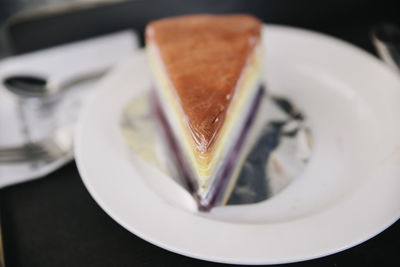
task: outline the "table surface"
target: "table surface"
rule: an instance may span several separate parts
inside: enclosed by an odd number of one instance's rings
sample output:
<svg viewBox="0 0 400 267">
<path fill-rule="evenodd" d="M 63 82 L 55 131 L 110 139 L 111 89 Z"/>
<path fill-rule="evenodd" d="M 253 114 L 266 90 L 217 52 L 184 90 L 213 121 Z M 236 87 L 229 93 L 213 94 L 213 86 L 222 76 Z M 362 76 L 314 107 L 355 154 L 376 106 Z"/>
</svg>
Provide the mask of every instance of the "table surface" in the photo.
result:
<svg viewBox="0 0 400 267">
<path fill-rule="evenodd" d="M 22 184 L 12 186 L 0 190 L 0 205 L 6 263 L 7 266 L 168 266 L 222 266 L 224 265 L 189 258 L 159 248 L 130 233 L 110 218 L 91 197 L 83 184 L 75 163 L 71 162 L 57 171 L 43 178 Z M 362 265 L 394 265 L 397 261 L 398 251 L 400 247 L 400 222 L 398 221 L 380 234 L 353 248 L 323 258 L 292 264 L 294 266 L 344 266 L 357 264 Z M 266 21 L 304 27 L 326 33 L 348 41 L 369 52 L 374 53 L 369 37 L 369 29 L 375 23 L 391 16 L 382 11 L 379 16 L 368 19 L 349 19 L 340 22 L 329 20 L 319 23 L 316 19 L 303 23 L 299 20 L 287 20 L 277 17 L 271 21 L 265 18 Z M 21 32 L 12 32 L 16 52 L 35 50 L 25 43 L 18 42 L 19 35 L 24 36 Z M 147 15 L 147 20 L 164 15 L 155 11 Z M 132 21 L 133 28 L 143 32 L 143 21 L 136 27 Z M 140 3 L 136 5 L 129 3 L 129 8 L 138 8 Z M 116 27 L 108 27 L 104 32 L 111 31 Z M 47 47 L 50 42 L 44 42 L 43 47 Z M 118 24 L 118 27 L 123 28 L 124 24 Z M 73 41 L 73 37 L 65 37 Z M 140 12 L 144 9 L 131 12 Z"/>
</svg>

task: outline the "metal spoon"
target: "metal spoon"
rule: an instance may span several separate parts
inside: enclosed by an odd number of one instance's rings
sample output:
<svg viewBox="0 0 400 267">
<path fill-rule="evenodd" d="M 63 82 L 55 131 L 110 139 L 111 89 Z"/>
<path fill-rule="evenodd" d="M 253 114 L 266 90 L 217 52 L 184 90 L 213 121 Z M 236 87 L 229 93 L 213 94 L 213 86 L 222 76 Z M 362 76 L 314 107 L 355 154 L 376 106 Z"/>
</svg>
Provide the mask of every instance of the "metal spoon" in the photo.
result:
<svg viewBox="0 0 400 267">
<path fill-rule="evenodd" d="M 105 73 L 107 72 L 107 68 L 95 71 L 86 73 L 72 77 L 64 81 L 58 81 L 50 80 L 40 76 L 32 75 L 17 75 L 6 77 L 3 81 L 3 83 L 8 90 L 16 95 L 26 99 L 27 98 L 42 98 L 54 95 L 61 92 L 63 90 L 74 86 L 78 84 L 99 78 Z"/>
<path fill-rule="evenodd" d="M 46 137 L 42 140 L 32 141 L 30 130 L 28 126 L 28 122 L 25 115 L 42 109 L 45 110 L 52 103 L 56 105 L 57 101 L 65 90 L 76 85 L 98 78 L 108 70 L 102 69 L 100 70 L 84 73 L 61 82 L 54 80 L 49 80 L 43 77 L 30 75 L 23 75 L 9 76 L 3 80 L 4 86 L 18 98 L 18 111 L 23 133 L 26 143 L 20 146 L 0 148 L 0 164 L 13 164 L 42 161 L 52 162 L 64 157 L 68 157 L 72 152 L 72 141 L 71 131 L 68 131 L 62 127 L 53 131 L 51 135 Z M 51 109 L 41 113 L 52 116 Z M 62 135 L 64 138 L 57 138 Z"/>
</svg>

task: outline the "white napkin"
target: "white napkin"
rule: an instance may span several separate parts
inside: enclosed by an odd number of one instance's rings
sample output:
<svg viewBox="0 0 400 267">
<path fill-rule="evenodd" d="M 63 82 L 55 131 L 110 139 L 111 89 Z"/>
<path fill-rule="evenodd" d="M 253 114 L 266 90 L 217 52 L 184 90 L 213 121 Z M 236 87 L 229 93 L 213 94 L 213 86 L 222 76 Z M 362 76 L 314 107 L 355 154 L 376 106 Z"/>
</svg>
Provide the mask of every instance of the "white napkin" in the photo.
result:
<svg viewBox="0 0 400 267">
<path fill-rule="evenodd" d="M 138 46 L 137 35 L 131 31 L 124 31 L 56 47 L 5 59 L 0 62 L 0 81 L 11 75 L 37 75 L 47 78 L 52 81 L 66 81 L 77 75 L 93 71 L 108 69 L 124 59 L 133 55 Z M 92 81 L 80 84 L 67 90 L 60 96 L 58 101 L 54 101 L 51 107 L 46 109 L 46 113 L 34 107 L 25 108 L 26 122 L 23 126 L 18 112 L 19 108 L 18 99 L 4 87 L 3 83 L 0 84 L 0 148 L 19 146 L 31 141 L 41 140 L 60 127 L 68 129 L 72 131 L 81 107 L 85 102 L 96 82 Z M 9 185 L 41 177 L 55 170 L 73 158 L 72 153 L 51 163 L 38 162 L 34 163 L 5 164 L 0 162 L 0 188 Z"/>
</svg>

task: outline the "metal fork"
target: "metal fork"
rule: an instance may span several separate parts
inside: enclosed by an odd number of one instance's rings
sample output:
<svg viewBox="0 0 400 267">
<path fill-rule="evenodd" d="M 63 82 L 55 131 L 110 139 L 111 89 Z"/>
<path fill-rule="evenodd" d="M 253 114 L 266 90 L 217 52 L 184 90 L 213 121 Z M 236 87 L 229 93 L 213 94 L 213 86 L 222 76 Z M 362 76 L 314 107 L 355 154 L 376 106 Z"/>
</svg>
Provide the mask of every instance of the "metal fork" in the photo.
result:
<svg viewBox="0 0 400 267">
<path fill-rule="evenodd" d="M 21 163 L 26 162 L 43 161 L 50 162 L 57 159 L 61 158 L 66 155 L 72 153 L 72 139 L 71 135 L 68 131 L 64 130 L 60 130 L 51 136 L 36 142 L 28 143 L 20 146 L 0 148 L 0 164 Z"/>
</svg>

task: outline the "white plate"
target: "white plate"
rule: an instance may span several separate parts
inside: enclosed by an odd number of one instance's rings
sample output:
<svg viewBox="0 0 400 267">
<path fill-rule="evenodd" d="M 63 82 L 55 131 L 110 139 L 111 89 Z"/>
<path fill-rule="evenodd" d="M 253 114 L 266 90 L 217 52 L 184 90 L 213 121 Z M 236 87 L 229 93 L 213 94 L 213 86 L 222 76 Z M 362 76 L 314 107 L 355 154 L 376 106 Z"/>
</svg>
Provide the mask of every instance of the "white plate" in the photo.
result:
<svg viewBox="0 0 400 267">
<path fill-rule="evenodd" d="M 340 251 L 360 243 L 379 233 L 398 219 L 400 215 L 400 130 L 399 124 L 400 106 L 400 84 L 397 76 L 375 58 L 355 47 L 333 38 L 308 31 L 279 26 L 266 26 L 266 79 L 271 92 L 290 97 L 306 114 L 310 122 L 314 139 L 314 149 L 312 157 L 304 173 L 278 195 L 259 204 L 216 208 L 209 214 L 198 213 L 190 196 L 170 179 L 135 156 L 130 154 L 123 140 L 119 127 L 122 108 L 136 94 L 150 87 L 151 81 L 143 52 L 121 65 L 101 83 L 99 91 L 85 109 L 76 133 L 76 159 L 83 181 L 94 198 L 107 213 L 125 228 L 142 238 L 163 248 L 188 256 L 218 262 L 244 264 L 267 264 L 292 262 L 319 257 Z"/>
</svg>

